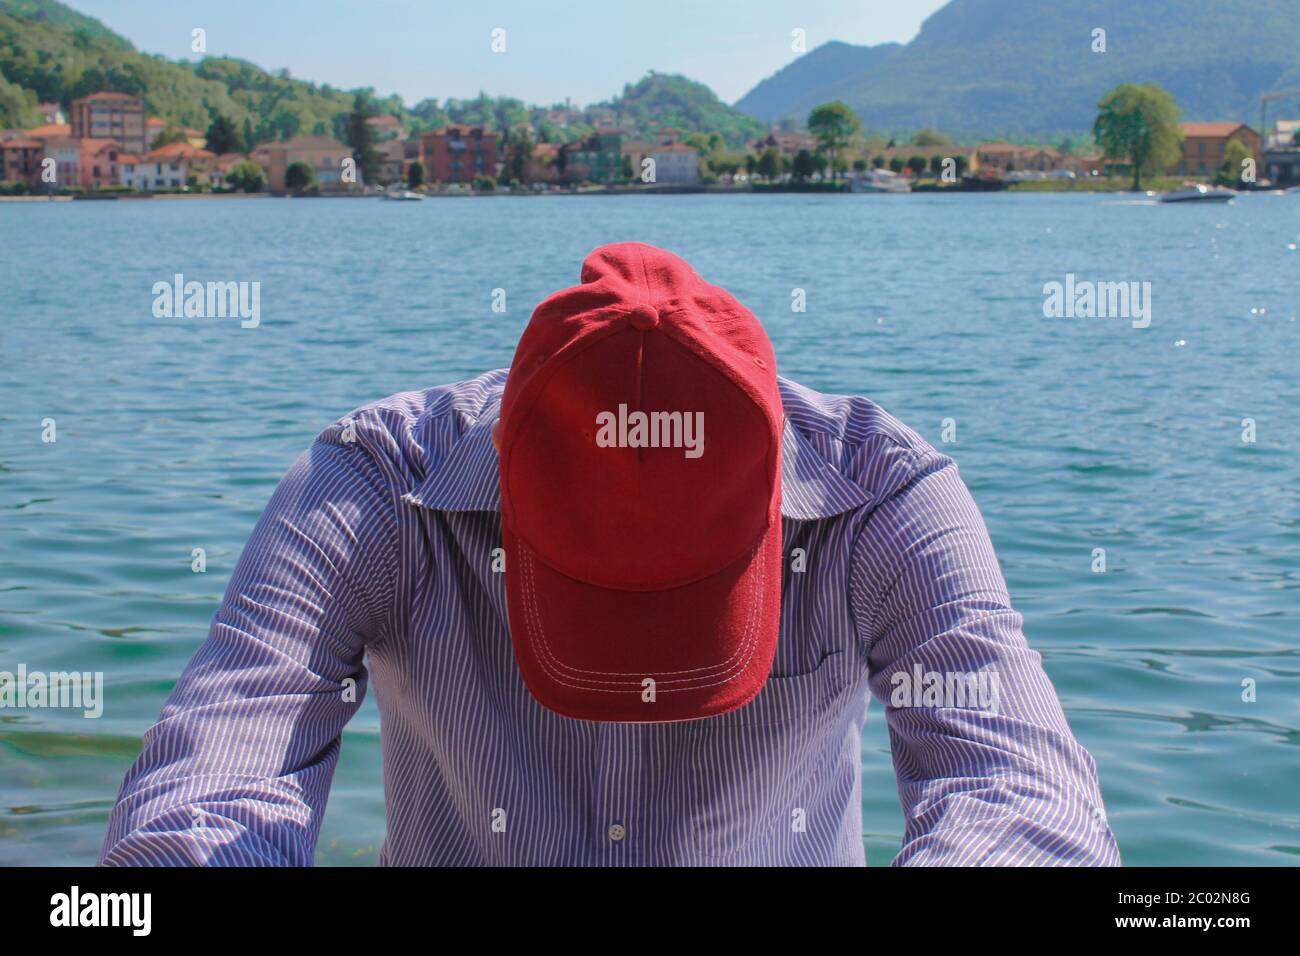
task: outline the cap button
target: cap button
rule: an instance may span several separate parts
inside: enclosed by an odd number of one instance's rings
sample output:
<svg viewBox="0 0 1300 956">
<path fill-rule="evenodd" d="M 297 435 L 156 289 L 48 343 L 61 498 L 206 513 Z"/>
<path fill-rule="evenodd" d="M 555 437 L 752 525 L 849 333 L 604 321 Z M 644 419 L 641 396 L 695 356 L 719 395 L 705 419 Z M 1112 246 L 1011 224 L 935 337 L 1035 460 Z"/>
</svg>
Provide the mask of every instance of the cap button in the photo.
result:
<svg viewBox="0 0 1300 956">
<path fill-rule="evenodd" d="M 654 328 L 659 324 L 660 318 L 658 310 L 648 305 L 637 305 L 629 315 L 629 322 L 637 330 L 644 331 Z"/>
</svg>

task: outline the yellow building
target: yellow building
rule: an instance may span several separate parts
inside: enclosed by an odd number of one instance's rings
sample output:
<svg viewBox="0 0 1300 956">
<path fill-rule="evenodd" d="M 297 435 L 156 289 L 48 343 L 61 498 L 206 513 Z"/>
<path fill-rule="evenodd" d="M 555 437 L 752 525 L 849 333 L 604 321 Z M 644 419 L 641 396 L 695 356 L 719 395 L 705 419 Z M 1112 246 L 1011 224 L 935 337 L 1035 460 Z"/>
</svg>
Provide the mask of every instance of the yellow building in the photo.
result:
<svg viewBox="0 0 1300 956">
<path fill-rule="evenodd" d="M 1184 136 L 1181 158 L 1168 171 L 1169 175 L 1208 178 L 1213 176 L 1225 160 L 1228 143 L 1236 138 L 1246 147 L 1258 163 L 1260 152 L 1260 137 L 1253 129 L 1240 122 L 1187 122 L 1179 124 Z"/>
</svg>

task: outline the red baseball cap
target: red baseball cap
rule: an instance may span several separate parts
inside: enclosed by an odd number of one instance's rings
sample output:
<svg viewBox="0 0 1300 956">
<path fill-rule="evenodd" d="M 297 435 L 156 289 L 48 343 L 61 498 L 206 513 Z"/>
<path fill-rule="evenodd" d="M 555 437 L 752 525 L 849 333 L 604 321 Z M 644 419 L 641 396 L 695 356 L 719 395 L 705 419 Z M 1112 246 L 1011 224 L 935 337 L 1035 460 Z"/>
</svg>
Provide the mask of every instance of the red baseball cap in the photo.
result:
<svg viewBox="0 0 1300 956">
<path fill-rule="evenodd" d="M 771 343 L 754 315 L 725 290 L 707 283 L 680 257 L 646 244 L 619 243 L 599 247 L 584 260 L 580 285 L 552 294 L 536 308 L 517 348 L 502 399 L 498 439 L 508 610 L 514 652 L 526 685 L 542 706 L 566 716 L 605 722 L 669 722 L 714 716 L 741 707 L 760 691 L 772 666 L 779 630 L 781 583 L 780 454 L 783 416 Z"/>
</svg>

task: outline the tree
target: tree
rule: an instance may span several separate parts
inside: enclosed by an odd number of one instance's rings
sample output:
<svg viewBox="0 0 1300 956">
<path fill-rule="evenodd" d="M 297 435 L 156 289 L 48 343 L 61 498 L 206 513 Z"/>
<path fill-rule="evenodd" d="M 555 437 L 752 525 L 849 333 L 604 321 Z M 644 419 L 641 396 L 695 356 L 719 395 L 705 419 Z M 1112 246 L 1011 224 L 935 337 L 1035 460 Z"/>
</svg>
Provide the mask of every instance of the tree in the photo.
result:
<svg viewBox="0 0 1300 956">
<path fill-rule="evenodd" d="M 937 177 L 942 173 L 945 157 L 937 154 L 932 156 L 929 162 L 930 171 Z"/>
<path fill-rule="evenodd" d="M 734 177 L 744 165 L 744 157 L 740 154 L 722 150 L 712 154 L 707 158 L 706 165 L 714 173 L 718 175 L 729 175 Z"/>
<path fill-rule="evenodd" d="M 862 130 L 862 123 L 859 117 L 844 103 L 836 101 L 816 107 L 811 111 L 808 122 L 809 131 L 820 141 L 821 148 L 829 155 L 833 171 L 838 151 L 848 145 L 852 138 Z"/>
<path fill-rule="evenodd" d="M 766 180 L 770 181 L 780 175 L 781 169 L 781 155 L 773 148 L 768 148 L 759 158 L 756 172 Z"/>
<path fill-rule="evenodd" d="M 232 119 L 218 113 L 213 118 L 206 134 L 206 148 L 218 155 L 235 152 L 246 152 L 248 148 L 244 145 L 243 140 Z"/>
<path fill-rule="evenodd" d="M 797 180 L 802 181 L 807 180 L 816 170 L 816 161 L 810 152 L 806 150 L 800 150 L 794 158 L 792 168 L 793 177 Z"/>
<path fill-rule="evenodd" d="M 295 161 L 288 166 L 285 175 L 285 188 L 293 192 L 301 192 L 315 183 L 316 179 L 313 168 L 307 163 L 303 161 Z"/>
<path fill-rule="evenodd" d="M 234 188 L 247 193 L 259 192 L 264 188 L 266 181 L 265 173 L 259 164 L 250 160 L 243 160 L 235 165 L 227 175 L 226 180 L 227 184 Z"/>
<path fill-rule="evenodd" d="M 418 160 L 413 160 L 408 168 L 408 185 L 410 189 L 415 189 L 422 185 L 424 181 L 424 171 L 423 164 Z"/>
<path fill-rule="evenodd" d="M 914 176 L 919 176 L 925 171 L 927 164 L 925 157 L 920 155 L 912 155 L 909 159 L 907 164 Z"/>
<path fill-rule="evenodd" d="M 251 117 L 245 116 L 243 124 L 243 139 L 245 151 L 251 152 L 256 146 L 256 142 Z"/>
<path fill-rule="evenodd" d="M 474 191 L 481 191 L 490 192 L 495 190 L 496 186 L 496 181 L 492 176 L 486 175 L 479 175 L 474 177 L 473 184 Z"/>
<path fill-rule="evenodd" d="M 510 178 L 523 182 L 526 181 L 526 172 L 534 150 L 534 144 L 528 128 L 525 127 L 512 136 L 506 148 L 506 168 Z"/>
<path fill-rule="evenodd" d="M 374 147 L 375 135 L 367 120 L 370 116 L 369 99 L 363 92 L 355 95 L 352 112 L 348 115 L 346 126 L 347 144 L 352 147 L 354 160 L 364 182 L 369 184 L 377 181 L 382 168 L 382 159 Z"/>
<path fill-rule="evenodd" d="M 877 169 L 881 169 L 885 167 L 886 163 L 885 157 L 877 155 L 871 161 L 873 168 Z"/>
<path fill-rule="evenodd" d="M 1245 162 L 1252 158 L 1252 152 L 1238 139 L 1233 139 L 1227 144 L 1224 161 L 1216 171 L 1215 184 L 1227 186 L 1240 186 Z"/>
<path fill-rule="evenodd" d="M 911 145 L 918 146 L 948 146 L 952 145 L 952 140 L 948 136 L 937 131 L 931 128 L 927 128 L 913 135 L 911 139 Z"/>
<path fill-rule="evenodd" d="M 901 174 L 906 167 L 906 162 L 899 156 L 894 156 L 889 161 L 889 167 L 895 174 Z"/>
<path fill-rule="evenodd" d="M 858 158 L 853 161 L 852 167 L 854 171 L 858 173 L 865 172 L 868 166 L 868 161 L 864 158 Z"/>
<path fill-rule="evenodd" d="M 170 144 L 188 141 L 188 135 L 182 128 L 174 126 L 167 126 L 153 141 L 150 145 L 150 149 L 156 149 Z"/>
<path fill-rule="evenodd" d="M 1162 172 L 1179 158 L 1182 135 L 1177 122 L 1181 111 L 1170 93 L 1156 84 L 1129 84 L 1125 83 L 1106 95 L 1098 105 L 1100 111 L 1093 128 L 1095 142 L 1104 149 L 1107 155 L 1128 160 L 1133 170 L 1133 191 L 1140 191 L 1142 175 L 1152 176 Z"/>
</svg>

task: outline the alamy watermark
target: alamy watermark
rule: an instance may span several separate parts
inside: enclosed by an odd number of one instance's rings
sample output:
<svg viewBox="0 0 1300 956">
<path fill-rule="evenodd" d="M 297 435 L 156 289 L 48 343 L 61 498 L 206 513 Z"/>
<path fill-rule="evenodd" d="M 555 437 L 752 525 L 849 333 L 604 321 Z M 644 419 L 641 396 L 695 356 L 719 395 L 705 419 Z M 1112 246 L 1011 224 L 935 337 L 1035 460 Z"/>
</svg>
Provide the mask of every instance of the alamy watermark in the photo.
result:
<svg viewBox="0 0 1300 956">
<path fill-rule="evenodd" d="M 598 427 L 596 441 L 597 447 L 666 448 L 685 448 L 685 458 L 692 459 L 701 457 L 704 450 L 704 412 L 657 411 L 648 413 L 640 410 L 629 412 L 627 404 L 619 404 L 617 412 L 603 411 L 596 414 L 595 423 Z"/>
<path fill-rule="evenodd" d="M 891 676 L 890 706 L 896 708 L 967 708 L 998 714 L 1000 685 L 998 672 L 991 670 L 968 672 L 944 671 L 923 671 L 921 664 L 916 662 L 911 671 L 899 670 Z"/>
<path fill-rule="evenodd" d="M 256 328 L 260 323 L 260 281 L 186 281 L 182 273 L 176 273 L 172 282 L 158 281 L 152 285 L 153 302 L 152 311 L 155 318 L 239 318 L 241 328 Z"/>
<path fill-rule="evenodd" d="M 15 672 L 0 669 L 0 709 L 81 709 L 85 718 L 96 719 L 103 714 L 103 672 L 56 672 L 28 671 L 26 665 L 20 663 Z"/>
<path fill-rule="evenodd" d="M 151 931 L 151 892 L 116 893 L 82 892 L 76 884 L 66 893 L 56 893 L 50 899 L 51 911 L 49 919 L 51 926 L 68 928 L 85 927 L 129 927 L 135 937 L 149 936 Z"/>
<path fill-rule="evenodd" d="M 1064 283 L 1050 280 L 1043 287 L 1043 315 L 1049 318 L 1113 318 L 1130 319 L 1132 327 L 1145 329 L 1150 326 L 1152 314 L 1152 282 L 1122 281 L 1117 282 L 1078 280 L 1073 273 L 1067 273 Z"/>
</svg>

